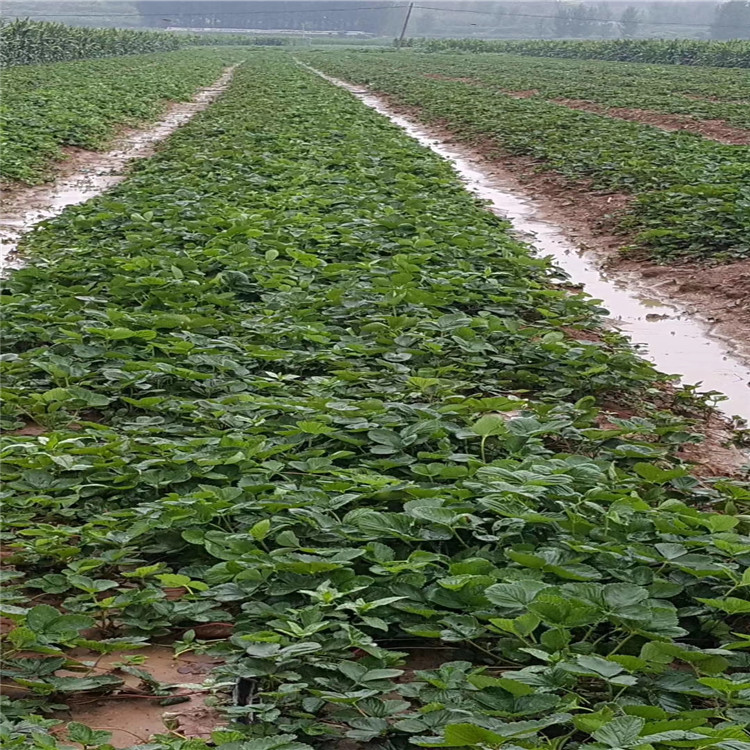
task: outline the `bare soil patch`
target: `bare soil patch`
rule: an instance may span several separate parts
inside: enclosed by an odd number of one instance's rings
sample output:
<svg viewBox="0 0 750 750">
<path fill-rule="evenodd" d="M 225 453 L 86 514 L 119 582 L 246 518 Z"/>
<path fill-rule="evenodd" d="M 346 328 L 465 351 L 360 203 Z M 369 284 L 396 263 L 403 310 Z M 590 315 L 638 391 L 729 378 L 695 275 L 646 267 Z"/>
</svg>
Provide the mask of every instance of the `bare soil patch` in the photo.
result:
<svg viewBox="0 0 750 750">
<path fill-rule="evenodd" d="M 539 89 L 517 90 L 511 90 L 501 89 L 502 93 L 517 99 L 524 99 L 531 98 L 539 94 Z"/>
<path fill-rule="evenodd" d="M 161 705 L 165 696 L 155 696 L 142 689 L 139 679 L 118 669 L 115 663 L 123 659 L 123 654 L 114 654 L 100 658 L 96 653 L 78 649 L 69 655 L 82 661 L 95 663 L 91 674 L 116 674 L 124 679 L 125 685 L 115 693 L 103 696 L 80 696 L 68 699 L 69 710 L 58 717 L 68 721 L 78 721 L 93 727 L 113 732 L 111 743 L 117 748 L 129 747 L 135 744 L 146 743 L 153 734 L 168 734 L 165 719 L 182 737 L 210 739 L 210 732 L 222 723 L 221 715 L 205 702 L 209 693 L 187 688 L 177 688 L 169 694 L 184 697 L 184 702 L 167 706 Z M 175 658 L 171 646 L 152 646 L 131 652 L 145 658 L 145 663 L 140 666 L 162 684 L 200 684 L 219 662 L 211 657 L 192 654 L 185 654 Z"/>
<path fill-rule="evenodd" d="M 424 74 L 423 77 L 428 79 L 437 80 L 459 82 L 472 85 L 483 85 L 482 81 L 478 79 L 470 77 L 451 77 L 438 74 Z"/>
<path fill-rule="evenodd" d="M 693 133 L 726 145 L 750 145 L 750 131 L 718 119 L 701 120 L 687 115 L 664 113 L 646 109 L 613 107 L 585 100 L 557 98 L 550 101 L 573 109 L 648 125 L 669 132 L 679 131 Z"/>
</svg>

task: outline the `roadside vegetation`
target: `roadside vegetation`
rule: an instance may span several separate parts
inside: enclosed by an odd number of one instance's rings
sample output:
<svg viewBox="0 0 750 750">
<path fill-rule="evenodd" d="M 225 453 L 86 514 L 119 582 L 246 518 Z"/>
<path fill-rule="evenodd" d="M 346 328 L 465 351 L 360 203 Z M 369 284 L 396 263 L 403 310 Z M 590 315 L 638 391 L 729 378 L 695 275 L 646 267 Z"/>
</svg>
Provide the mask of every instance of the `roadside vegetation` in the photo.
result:
<svg viewBox="0 0 750 750">
<path fill-rule="evenodd" d="M 723 41 L 705 41 L 680 39 L 670 40 L 612 40 L 590 41 L 558 40 L 528 40 L 518 41 L 463 39 L 425 39 L 411 41 L 412 45 L 428 52 L 496 52 L 530 56 L 606 60 L 643 63 L 746 68 L 750 67 L 750 41 L 737 40 Z"/>
<path fill-rule="evenodd" d="M 395 103 L 417 109 L 423 119 L 439 123 L 486 153 L 493 151 L 533 157 L 541 168 L 555 171 L 572 180 L 586 180 L 590 190 L 617 192 L 635 197 L 620 219 L 620 228 L 634 234 L 633 245 L 660 261 L 691 260 L 722 262 L 750 257 L 750 147 L 724 145 L 687 132 L 668 133 L 651 126 L 577 110 L 535 97 L 519 98 L 498 89 L 450 79 L 460 68 L 453 55 L 448 58 L 449 79 L 426 77 L 441 69 L 437 56 L 380 54 L 375 62 L 370 52 L 328 52 L 306 53 L 303 58 L 325 72 L 389 95 Z M 496 81 L 508 59 L 498 56 Z M 473 58 L 468 57 L 464 72 L 471 77 Z M 548 61 L 552 68 L 558 61 Z"/>
<path fill-rule="evenodd" d="M 2 742 L 10 750 L 64 746 L 63 705 L 72 694 L 108 695 L 121 688 L 123 671 L 92 672 L 77 646 L 92 654 L 130 653 L 155 640 L 223 658 L 214 678 L 233 726 L 214 732 L 213 743 L 182 738 L 178 727 L 145 745 L 151 750 L 323 750 L 348 744 L 392 750 L 416 746 L 564 750 L 649 750 L 673 747 L 747 750 L 750 699 L 747 622 L 750 611 L 750 489 L 738 481 L 696 479 L 679 456 L 700 438 L 686 420 L 656 406 L 669 401 L 653 369 L 601 323 L 601 313 L 461 187 L 450 166 L 351 97 L 274 52 L 254 52 L 226 93 L 116 189 L 49 222 L 24 242 L 30 263 L 4 281 L 3 427 L 5 616 L 3 678 L 17 690 L 3 700 Z M 107 732 L 75 724 L 66 731 L 89 750 L 106 747 Z M 206 644 L 196 634 L 199 624 L 230 623 L 231 636 Z M 144 676 L 150 691 L 170 691 Z"/>
<path fill-rule="evenodd" d="M 3 97 L 0 106 L 0 145 L 3 155 L 0 177 L 4 180 L 35 184 L 48 178 L 55 163 L 65 156 L 64 147 L 99 149 L 108 143 L 120 127 L 139 125 L 159 117 L 168 101 L 184 101 L 190 99 L 200 87 L 208 85 L 218 78 L 226 66 L 243 58 L 248 53 L 241 49 L 197 49 L 100 60 L 77 61 L 43 66 L 21 66 L 2 72 Z"/>
</svg>

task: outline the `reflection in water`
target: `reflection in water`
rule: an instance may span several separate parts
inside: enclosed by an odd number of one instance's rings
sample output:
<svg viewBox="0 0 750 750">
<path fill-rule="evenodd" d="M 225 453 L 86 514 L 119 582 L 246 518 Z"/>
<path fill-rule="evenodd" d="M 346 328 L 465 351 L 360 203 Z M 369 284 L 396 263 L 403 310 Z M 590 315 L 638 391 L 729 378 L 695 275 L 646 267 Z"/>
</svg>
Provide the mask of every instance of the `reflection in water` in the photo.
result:
<svg viewBox="0 0 750 750">
<path fill-rule="evenodd" d="M 304 65 L 335 85 L 347 89 L 365 104 L 387 117 L 423 145 L 450 161 L 468 189 L 487 202 L 491 210 L 509 221 L 540 254 L 552 256 L 558 266 L 564 269 L 575 284 L 582 286 L 585 292 L 602 303 L 610 313 L 610 322 L 637 344 L 643 346 L 642 353 L 664 373 L 680 374 L 682 383 L 688 385 L 701 384 L 701 391 L 720 391 L 728 398 L 717 407 L 728 416 L 738 415 L 750 421 L 750 368 L 731 352 L 723 341 L 710 335 L 707 325 L 691 316 L 676 305 L 669 304 L 635 288 L 635 278 L 624 275 L 612 279 L 566 237 L 560 228 L 540 218 L 540 209 L 531 199 L 519 195 L 482 171 L 482 167 L 405 117 L 394 113 L 375 95 Z"/>
</svg>

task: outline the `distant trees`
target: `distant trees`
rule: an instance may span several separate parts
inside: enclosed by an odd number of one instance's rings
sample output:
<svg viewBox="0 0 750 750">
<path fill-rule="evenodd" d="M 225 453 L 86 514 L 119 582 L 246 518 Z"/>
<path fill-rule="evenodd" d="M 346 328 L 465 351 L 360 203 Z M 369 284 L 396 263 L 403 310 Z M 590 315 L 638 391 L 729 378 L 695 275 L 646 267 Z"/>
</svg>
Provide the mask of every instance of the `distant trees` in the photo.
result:
<svg viewBox="0 0 750 750">
<path fill-rule="evenodd" d="M 641 18 L 639 13 L 636 8 L 632 6 L 628 6 L 623 12 L 618 23 L 621 34 L 624 38 L 633 38 L 637 33 L 641 23 Z"/>
<path fill-rule="evenodd" d="M 593 15 L 591 7 L 581 4 L 565 4 L 559 3 L 553 23 L 555 36 L 562 38 L 580 38 L 590 36 L 596 29 L 598 24 Z"/>
<path fill-rule="evenodd" d="M 714 20 L 710 30 L 711 38 L 723 40 L 732 39 L 750 39 L 750 2 L 743 0 L 730 0 L 730 2 L 720 4 L 716 9 Z"/>
</svg>

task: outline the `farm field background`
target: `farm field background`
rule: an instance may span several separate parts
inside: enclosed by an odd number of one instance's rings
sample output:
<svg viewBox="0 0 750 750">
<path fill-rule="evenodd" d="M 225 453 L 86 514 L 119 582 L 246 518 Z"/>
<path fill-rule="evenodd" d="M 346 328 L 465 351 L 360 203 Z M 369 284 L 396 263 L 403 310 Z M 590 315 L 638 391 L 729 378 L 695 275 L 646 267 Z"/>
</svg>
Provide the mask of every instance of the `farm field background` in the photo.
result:
<svg viewBox="0 0 750 750">
<path fill-rule="evenodd" d="M 689 66 L 709 66 L 735 68 L 750 68 L 750 48 L 745 40 L 711 41 L 676 39 L 625 39 L 590 41 L 574 40 L 518 40 L 446 39 L 418 39 L 411 42 L 420 49 L 431 52 L 507 53 L 532 56 L 571 59 L 587 59 Z"/>
<path fill-rule="evenodd" d="M 86 701 L 122 698 L 125 678 L 136 676 L 143 699 L 169 700 L 172 692 L 134 656 L 157 645 L 215 658 L 213 737 L 190 740 L 176 718 L 157 737 L 131 744 L 154 750 L 322 750 L 350 745 L 391 750 L 417 746 L 565 750 L 750 749 L 750 664 L 746 626 L 750 605 L 750 487 L 740 469 L 732 478 L 693 474 L 691 458 L 702 452 L 704 405 L 674 388 L 603 322 L 603 311 L 463 188 L 449 165 L 349 95 L 299 66 L 287 51 L 176 51 L 155 56 L 169 86 L 188 53 L 195 60 L 193 90 L 238 54 L 244 58 L 228 91 L 113 190 L 46 223 L 23 242 L 28 264 L 3 280 L 3 445 L 4 679 L 16 688 L 4 697 L 0 739 L 11 750 L 63 748 L 68 738 L 92 750 L 107 750 L 107 728 L 71 723 L 65 704 L 84 722 Z M 439 56 L 310 52 L 302 58 L 336 76 L 372 86 L 466 133 L 545 160 L 565 175 L 590 177 L 597 188 L 634 192 L 640 245 L 667 258 L 741 259 L 748 149 L 570 110 L 540 96 L 520 100 L 497 92 L 506 81 L 467 56 L 489 87 L 433 78 Z M 726 186 L 708 217 L 708 193 L 720 181 Z M 450 55 L 443 75 L 456 78 L 462 61 Z M 97 658 L 112 656 L 121 666 L 97 668 Z M 140 70 L 146 56 L 116 60 Z M 12 75 L 37 75 L 33 65 Z"/>
<path fill-rule="evenodd" d="M 686 115 L 695 120 L 716 119 L 748 128 L 750 124 L 750 76 L 746 70 L 735 68 L 714 68 L 636 63 L 540 58 L 502 54 L 425 54 L 404 56 L 382 53 L 386 61 L 396 63 L 406 71 L 417 70 L 423 75 L 466 78 L 467 82 L 492 87 L 499 92 L 518 92 L 547 100 L 563 99 L 588 101 L 614 107 L 631 108 Z M 358 57 L 351 53 L 350 61 Z"/>
<path fill-rule="evenodd" d="M 750 257 L 750 146 L 727 145 L 687 132 L 666 132 L 652 126 L 615 117 L 582 111 L 545 99 L 550 95 L 602 102 L 606 89 L 622 85 L 622 73 L 612 68 L 618 64 L 548 60 L 541 61 L 493 56 L 396 55 L 354 52 L 323 52 L 305 54 L 305 60 L 327 73 L 389 95 L 396 104 L 417 109 L 419 117 L 445 126 L 455 135 L 488 151 L 494 147 L 511 154 L 529 155 L 537 160 L 538 168 L 551 170 L 572 179 L 584 179 L 592 190 L 618 192 L 634 197 L 617 217 L 621 229 L 633 232 L 633 245 L 660 260 L 696 259 L 722 262 Z M 673 77 L 682 80 L 682 91 L 705 91 L 705 73 L 698 71 L 695 84 L 689 82 L 693 68 L 644 66 L 643 75 L 631 70 L 630 90 L 639 85 L 645 93 L 627 95 L 617 101 L 646 109 L 654 98 L 667 110 L 674 98 L 664 93 Z M 729 76 L 731 96 L 744 96 L 748 90 L 747 75 Z M 664 78 L 662 93 L 650 94 L 650 81 L 658 74 Z M 732 101 L 716 107 L 726 118 L 735 105 Z M 691 98 L 680 96 L 681 105 L 689 110 Z M 547 67 L 551 71 L 546 78 L 535 71 Z M 697 102 L 694 111 L 701 113 L 706 102 Z M 602 74 L 594 73 L 592 65 L 602 66 Z M 511 95 L 520 89 L 527 99 Z M 720 81 L 727 72 L 718 71 Z M 481 85 L 472 84 L 477 75 Z"/>
</svg>

